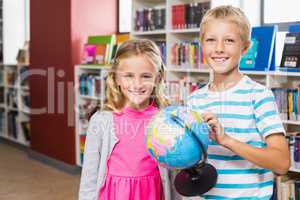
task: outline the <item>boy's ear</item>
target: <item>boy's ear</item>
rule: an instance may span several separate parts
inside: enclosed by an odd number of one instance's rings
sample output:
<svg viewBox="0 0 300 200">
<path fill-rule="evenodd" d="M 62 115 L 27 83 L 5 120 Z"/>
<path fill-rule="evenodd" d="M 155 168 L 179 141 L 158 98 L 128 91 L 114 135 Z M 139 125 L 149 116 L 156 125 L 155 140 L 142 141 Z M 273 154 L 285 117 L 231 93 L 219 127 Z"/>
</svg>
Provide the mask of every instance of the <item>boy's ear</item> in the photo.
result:
<svg viewBox="0 0 300 200">
<path fill-rule="evenodd" d="M 244 55 L 247 51 L 250 46 L 250 42 L 249 42 L 245 43 L 245 44 L 242 50 L 242 55 Z"/>
</svg>

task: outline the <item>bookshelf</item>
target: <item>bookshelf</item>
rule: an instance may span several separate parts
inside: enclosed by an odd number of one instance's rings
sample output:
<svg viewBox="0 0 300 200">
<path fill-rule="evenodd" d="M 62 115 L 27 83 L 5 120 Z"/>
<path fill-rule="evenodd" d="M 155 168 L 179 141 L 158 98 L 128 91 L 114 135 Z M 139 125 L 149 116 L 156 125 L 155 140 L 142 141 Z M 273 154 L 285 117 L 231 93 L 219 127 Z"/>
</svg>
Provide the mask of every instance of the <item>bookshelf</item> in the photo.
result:
<svg viewBox="0 0 300 200">
<path fill-rule="evenodd" d="M 29 93 L 28 80 L 25 73 L 28 69 L 28 65 L 0 65 L 0 137 L 25 146 L 30 146 L 30 120 L 29 97 Z"/>
<path fill-rule="evenodd" d="M 133 0 L 132 25 L 132 30 L 130 34 L 130 38 L 146 38 L 151 39 L 158 43 L 165 61 L 166 67 L 166 93 L 170 96 L 170 100 L 174 103 L 185 104 L 185 97 L 195 89 L 200 87 L 209 81 L 211 77 L 211 73 L 208 67 L 201 58 L 201 53 L 198 49 L 199 47 L 197 43 L 199 35 L 199 28 L 192 25 L 187 29 L 188 25 L 179 27 L 175 27 L 176 23 L 173 19 L 174 6 L 183 5 L 197 6 L 203 3 L 206 9 L 208 0 L 171 0 Z M 77 164 L 81 166 L 84 141 L 84 136 L 88 123 L 85 109 L 87 110 L 97 105 L 103 106 L 103 102 L 105 86 L 104 87 L 105 75 L 108 69 L 101 66 L 91 66 L 79 65 L 75 67 L 76 93 L 76 149 L 77 151 L 76 156 Z M 243 73 L 248 76 L 270 88 L 290 88 L 295 87 L 295 83 L 300 81 L 300 72 L 266 71 L 245 71 L 244 69 Z M 99 95 L 95 96 L 80 94 L 80 81 L 79 77 L 83 74 L 88 74 L 90 73 L 95 74 L 101 79 L 101 90 Z M 287 117 L 287 113 L 282 113 L 281 115 L 285 128 L 289 132 L 299 131 L 300 125 L 300 118 L 290 119 Z M 137 14 L 140 18 L 141 12 L 161 12 L 158 16 L 162 16 L 162 19 L 153 19 L 150 17 L 153 21 L 141 28 L 141 21 L 145 22 L 144 18 L 138 20 Z M 174 51 L 184 53 L 186 49 L 193 57 L 183 61 Z M 293 165 L 290 170 L 290 172 L 300 173 L 300 167 Z M 155 29 L 151 23 L 157 23 L 159 28 Z M 199 54 L 196 58 L 194 54 Z"/>
<path fill-rule="evenodd" d="M 192 23 L 186 21 L 193 21 L 188 13 L 195 13 L 195 7 L 199 9 L 199 4 L 204 4 L 204 9 L 200 11 L 205 13 L 205 9 L 209 3 L 213 5 L 213 0 L 187 0 L 183 1 L 177 0 L 149 0 L 145 1 L 139 0 L 133 0 L 132 25 L 131 38 L 147 38 L 156 41 L 165 41 L 165 52 L 161 52 L 165 57 L 167 70 L 166 71 L 167 93 L 172 101 L 180 104 L 185 103 L 185 97 L 195 89 L 206 83 L 211 77 L 210 71 L 201 58 L 201 53 L 195 58 L 195 52 L 198 47 L 197 41 L 199 37 L 199 28 Z M 298 90 L 298 103 L 300 100 L 300 72 L 268 71 L 250 71 L 243 70 L 242 72 L 246 75 L 274 90 L 279 90 L 275 95 L 277 103 L 282 99 L 288 99 L 288 90 L 293 88 Z M 165 8 L 165 17 L 164 15 L 165 26 L 159 30 L 148 30 L 147 21 L 151 24 L 152 18 L 143 20 L 143 23 L 146 23 L 144 30 L 137 31 L 136 25 L 141 21 L 137 15 L 137 11 L 156 9 L 157 4 L 161 8 Z M 300 117 L 299 112 L 300 108 L 298 108 L 298 113 L 294 115 L 293 110 L 289 115 L 288 105 L 286 100 L 284 105 L 278 105 L 282 120 L 287 132 L 291 132 L 300 131 Z M 293 161 L 290 169 L 290 173 L 295 173 L 300 175 L 300 165 L 295 165 Z M 179 56 L 187 52 L 188 58 L 184 60 Z M 185 16 L 185 20 L 177 19 L 177 16 Z M 291 146 L 291 159 L 293 159 L 293 149 Z M 185 4 L 185 12 L 181 6 Z M 276 183 L 281 187 L 281 182 Z M 283 88 L 282 90 L 272 88 Z M 279 96 L 282 91 L 284 95 Z M 194 59 L 190 59 L 191 54 Z M 277 180 L 281 180 L 280 176 Z M 300 107 L 300 103 L 297 106 Z"/>
<path fill-rule="evenodd" d="M 75 68 L 75 97 L 76 127 L 75 126 L 76 134 L 76 162 L 78 166 L 82 165 L 84 145 L 86 132 L 88 125 L 88 120 L 91 113 L 95 107 L 102 107 L 104 102 L 105 88 L 105 78 L 110 67 L 105 65 L 76 65 Z"/>
</svg>

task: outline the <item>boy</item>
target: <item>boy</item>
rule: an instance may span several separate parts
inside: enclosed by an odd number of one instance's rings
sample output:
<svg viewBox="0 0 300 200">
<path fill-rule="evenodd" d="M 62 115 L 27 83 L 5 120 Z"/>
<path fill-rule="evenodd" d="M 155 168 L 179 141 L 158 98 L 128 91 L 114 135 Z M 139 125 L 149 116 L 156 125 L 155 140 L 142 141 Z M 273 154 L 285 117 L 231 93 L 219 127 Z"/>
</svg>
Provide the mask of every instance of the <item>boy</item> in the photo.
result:
<svg viewBox="0 0 300 200">
<path fill-rule="evenodd" d="M 274 97 L 271 91 L 264 86 L 257 83 L 241 73 L 239 70 L 239 62 L 241 57 L 246 51 L 250 43 L 250 26 L 248 20 L 244 14 L 240 9 L 230 6 L 221 6 L 208 11 L 203 18 L 200 27 L 200 41 L 202 46 L 204 57 L 213 72 L 213 80 L 204 87 L 194 92 L 188 99 L 188 106 L 203 113 L 204 120 L 211 126 L 213 131 L 210 134 L 211 142 L 208 149 L 208 162 L 217 168 L 218 174 L 218 181 L 214 188 L 203 195 L 203 199 L 270 199 L 273 192 L 273 172 L 277 174 L 284 174 L 288 171 L 290 164 L 288 146 L 284 136 L 285 131 L 279 117 Z M 197 197 L 191 199 L 201 199 Z"/>
</svg>

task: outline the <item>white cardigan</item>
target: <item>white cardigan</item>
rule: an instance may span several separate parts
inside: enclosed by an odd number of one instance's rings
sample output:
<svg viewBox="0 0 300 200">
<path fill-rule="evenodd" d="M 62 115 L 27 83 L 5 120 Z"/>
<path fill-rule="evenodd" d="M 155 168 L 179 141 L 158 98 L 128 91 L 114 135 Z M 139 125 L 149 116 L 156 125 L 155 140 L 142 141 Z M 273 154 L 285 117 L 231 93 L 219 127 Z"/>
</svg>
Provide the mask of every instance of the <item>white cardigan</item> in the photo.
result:
<svg viewBox="0 0 300 200">
<path fill-rule="evenodd" d="M 114 147 L 118 140 L 114 132 L 112 112 L 106 111 L 98 111 L 92 116 L 90 120 L 86 138 L 84 156 L 84 160 L 82 170 L 79 193 L 79 200 L 98 200 L 99 193 L 100 189 L 104 185 L 105 181 L 106 169 L 107 161 Z M 159 167 L 162 182 L 164 191 L 165 200 L 171 200 L 171 189 L 169 173 L 167 169 Z"/>
</svg>

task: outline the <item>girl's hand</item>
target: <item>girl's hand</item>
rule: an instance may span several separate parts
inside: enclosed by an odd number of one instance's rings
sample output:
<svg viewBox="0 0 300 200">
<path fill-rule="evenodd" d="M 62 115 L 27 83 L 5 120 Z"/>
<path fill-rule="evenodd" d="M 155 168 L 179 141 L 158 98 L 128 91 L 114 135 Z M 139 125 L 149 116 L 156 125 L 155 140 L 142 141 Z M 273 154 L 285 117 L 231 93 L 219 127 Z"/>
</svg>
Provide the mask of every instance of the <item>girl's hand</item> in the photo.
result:
<svg viewBox="0 0 300 200">
<path fill-rule="evenodd" d="M 209 137 L 215 141 L 217 143 L 223 146 L 227 146 L 225 145 L 228 140 L 230 140 L 230 136 L 229 136 L 226 134 L 225 134 L 223 126 L 221 124 L 218 119 L 213 113 L 207 112 L 205 113 L 203 113 L 202 116 L 205 122 L 207 122 L 210 127 L 211 127 L 211 131 L 209 135 Z"/>
</svg>

